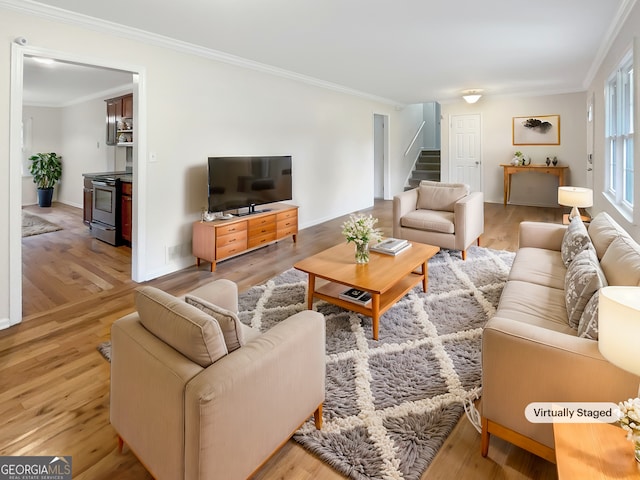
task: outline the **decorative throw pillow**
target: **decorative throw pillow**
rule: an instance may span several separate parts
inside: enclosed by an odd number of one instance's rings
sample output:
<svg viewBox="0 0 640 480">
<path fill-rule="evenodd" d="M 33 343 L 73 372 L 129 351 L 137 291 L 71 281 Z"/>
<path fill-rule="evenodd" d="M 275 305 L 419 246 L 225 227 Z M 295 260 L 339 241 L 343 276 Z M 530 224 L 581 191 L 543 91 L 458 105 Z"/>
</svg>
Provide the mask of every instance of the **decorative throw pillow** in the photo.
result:
<svg viewBox="0 0 640 480">
<path fill-rule="evenodd" d="M 229 353 L 239 348 L 245 344 L 242 327 L 239 319 L 235 313 L 199 298 L 191 295 L 185 295 L 185 302 L 195 307 L 214 318 L 218 323 L 222 331 L 227 349 Z"/>
<path fill-rule="evenodd" d="M 568 267 L 570 262 L 573 260 L 576 255 L 592 245 L 591 241 L 586 228 L 581 218 L 578 216 L 572 219 L 566 231 L 565 232 L 561 246 L 561 256 L 565 267 Z"/>
<path fill-rule="evenodd" d="M 593 295 L 587 304 L 581 317 L 578 328 L 578 336 L 594 340 L 598 340 L 598 315 L 599 289 Z"/>
<path fill-rule="evenodd" d="M 569 325 L 573 328 L 577 329 L 584 310 L 587 304 L 596 291 L 607 284 L 605 276 L 601 269 L 594 248 L 588 248 L 576 255 L 568 266 L 565 278 L 565 300 Z"/>
<path fill-rule="evenodd" d="M 428 181 L 421 181 L 418 188 L 418 193 L 417 208 L 422 209 L 454 212 L 455 202 L 470 194 L 470 189 L 469 185 L 457 183 L 447 183 Z"/>
<path fill-rule="evenodd" d="M 205 368 L 228 354 L 222 332 L 216 320 L 198 309 L 167 293 L 153 287 L 145 286 L 137 289 L 135 293 L 135 302 L 141 324 L 154 335 L 194 362 Z"/>
</svg>

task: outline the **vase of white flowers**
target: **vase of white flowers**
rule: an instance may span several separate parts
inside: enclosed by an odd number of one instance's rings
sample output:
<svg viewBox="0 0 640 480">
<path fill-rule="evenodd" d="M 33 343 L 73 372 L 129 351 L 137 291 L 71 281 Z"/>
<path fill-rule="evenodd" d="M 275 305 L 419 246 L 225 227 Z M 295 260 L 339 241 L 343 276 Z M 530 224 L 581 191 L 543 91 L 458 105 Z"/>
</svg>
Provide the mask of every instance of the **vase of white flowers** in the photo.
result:
<svg viewBox="0 0 640 480">
<path fill-rule="evenodd" d="M 351 214 L 348 220 L 343 223 L 342 232 L 348 243 L 352 241 L 355 245 L 355 259 L 357 264 L 365 264 L 369 262 L 369 243 L 372 241 L 380 241 L 382 237 L 382 232 L 374 226 L 379 221 L 370 215 L 366 216 L 362 214 Z"/>
<path fill-rule="evenodd" d="M 640 398 L 633 398 L 618 404 L 619 410 L 619 424 L 627 433 L 627 439 L 633 442 L 635 446 L 635 457 L 636 461 L 640 462 Z"/>
</svg>

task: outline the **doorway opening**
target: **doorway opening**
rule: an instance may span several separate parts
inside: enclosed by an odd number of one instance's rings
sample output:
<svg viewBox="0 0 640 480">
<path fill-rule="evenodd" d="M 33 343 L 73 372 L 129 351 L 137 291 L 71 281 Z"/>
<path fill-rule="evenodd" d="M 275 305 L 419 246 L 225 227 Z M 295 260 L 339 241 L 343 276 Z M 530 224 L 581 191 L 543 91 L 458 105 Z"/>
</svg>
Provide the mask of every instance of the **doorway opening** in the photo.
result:
<svg viewBox="0 0 640 480">
<path fill-rule="evenodd" d="M 390 194 L 389 149 L 389 129 L 388 127 L 389 119 L 388 115 L 374 114 L 373 123 L 374 121 L 374 144 L 373 148 L 374 156 L 374 199 L 391 199 Z"/>
<path fill-rule="evenodd" d="M 43 124 L 43 118 L 23 122 L 23 111 L 36 108 L 54 110 L 52 106 L 46 107 L 45 102 L 40 98 L 41 107 L 34 107 L 39 102 L 33 100 L 32 88 L 40 82 L 49 82 L 54 84 L 61 79 L 48 72 L 36 76 L 30 64 L 33 57 L 52 59 L 55 64 L 86 73 L 94 77 L 93 85 L 104 86 L 99 79 L 128 78 L 129 88 L 134 97 L 134 114 L 136 121 L 133 127 L 136 140 L 130 155 L 133 180 L 133 202 L 132 206 L 133 226 L 129 265 L 124 281 L 141 281 L 144 275 L 141 259 L 138 250 L 144 231 L 138 220 L 138 211 L 144 203 L 143 195 L 145 171 L 144 163 L 137 160 L 146 150 L 144 128 L 146 123 L 145 112 L 144 69 L 137 66 L 125 65 L 118 62 L 101 62 L 67 53 L 12 44 L 10 135 L 10 160 L 9 173 L 12 187 L 9 204 L 10 230 L 9 248 L 10 254 L 9 277 L 10 282 L 9 303 L 9 319 L 0 328 L 6 328 L 23 320 L 23 265 L 41 260 L 24 255 L 21 228 L 23 205 L 31 203 L 23 197 L 30 194 L 27 189 L 36 189 L 28 176 L 23 186 L 23 175 L 28 154 L 47 149 L 47 142 L 38 143 L 43 139 L 33 137 L 34 130 Z M 104 126 L 106 107 L 103 101 L 116 91 L 103 88 L 104 99 L 92 101 L 86 90 L 76 91 L 77 100 L 65 106 L 61 124 L 69 128 L 55 132 L 59 137 L 74 131 L 76 142 L 87 123 L 80 119 L 74 124 L 73 116 L 85 110 L 98 112 L 102 109 L 101 121 Z M 66 275 L 74 280 L 81 276 L 93 277 L 94 285 L 86 285 L 85 292 L 89 295 L 95 294 L 101 287 L 95 287 L 102 281 L 100 271 L 103 265 L 78 262 L 74 265 L 69 262 L 61 263 L 59 258 L 57 264 L 42 264 L 43 270 L 47 269 L 52 276 L 47 280 L 53 282 L 56 276 Z M 81 196 L 83 187 L 81 173 L 92 171 L 94 154 L 79 154 L 77 150 L 67 155 L 70 150 L 56 152 L 63 157 L 63 177 L 64 187 L 70 189 L 77 188 Z M 104 146 L 106 125 L 96 131 L 98 119 L 92 132 L 86 133 L 85 141 L 95 149 L 96 155 L 106 161 Z M 62 207 L 66 207 L 65 215 L 81 206 L 82 200 L 75 201 L 72 192 L 64 191 Z M 32 131 L 30 139 L 23 135 L 26 123 Z M 54 138 L 49 149 L 60 148 L 63 142 L 56 143 Z M 109 169 L 116 165 L 107 163 L 104 168 Z M 46 289 L 47 282 L 43 279 L 42 288 Z M 64 177 L 67 168 L 70 177 Z M 103 282 L 102 287 L 109 288 Z"/>
</svg>

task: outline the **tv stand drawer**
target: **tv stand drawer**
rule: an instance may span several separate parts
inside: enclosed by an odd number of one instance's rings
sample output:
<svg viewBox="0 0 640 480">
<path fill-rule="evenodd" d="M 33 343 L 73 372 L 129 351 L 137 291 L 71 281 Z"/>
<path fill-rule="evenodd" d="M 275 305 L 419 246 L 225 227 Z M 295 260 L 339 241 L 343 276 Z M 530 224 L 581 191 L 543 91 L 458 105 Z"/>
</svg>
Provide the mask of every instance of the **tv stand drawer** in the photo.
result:
<svg viewBox="0 0 640 480">
<path fill-rule="evenodd" d="M 198 221 L 193 223 L 193 235 L 192 246 L 193 254 L 196 258 L 196 265 L 199 266 L 202 259 L 211 262 L 211 271 L 215 270 L 216 262 L 271 243 L 289 236 L 296 242 L 298 227 L 296 206 L 278 204 L 268 211 L 254 214 L 248 219 L 219 220 L 208 222 Z"/>
</svg>

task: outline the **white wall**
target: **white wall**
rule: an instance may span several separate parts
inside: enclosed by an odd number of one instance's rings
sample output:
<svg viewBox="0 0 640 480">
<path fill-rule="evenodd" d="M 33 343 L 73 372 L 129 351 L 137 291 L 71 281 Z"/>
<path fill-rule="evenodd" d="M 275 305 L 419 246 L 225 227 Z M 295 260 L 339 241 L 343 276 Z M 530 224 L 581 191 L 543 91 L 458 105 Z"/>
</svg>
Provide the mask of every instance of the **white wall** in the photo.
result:
<svg viewBox="0 0 640 480">
<path fill-rule="evenodd" d="M 210 155 L 245 154 L 292 154 L 294 161 L 294 201 L 300 208 L 300 223 L 302 228 L 373 204 L 373 113 L 390 115 L 390 163 L 396 162 L 418 127 L 413 108 L 396 110 L 391 103 L 326 88 L 124 38 L 120 35 L 103 33 L 62 21 L 46 20 L 0 8 L 0 30 L 7 45 L 18 36 L 27 37 L 29 45 L 78 57 L 99 59 L 101 64 L 111 63 L 138 66 L 144 71 L 146 104 L 142 117 L 147 119 L 140 138 L 146 140 L 146 151 L 155 154 L 156 162 L 147 162 L 147 157 L 139 159 L 135 174 L 140 182 L 137 201 L 144 205 L 136 228 L 143 232 L 141 244 L 135 246 L 140 255 L 145 279 L 165 274 L 192 264 L 194 259 L 187 255 L 174 263 L 167 263 L 165 252 L 168 247 L 191 245 L 191 223 L 199 218 L 201 207 L 206 203 L 206 158 Z M 5 142 L 0 142 L 0 220 L 0 225 L 18 227 L 9 210 L 10 75 L 0 75 L 0 129 L 5 136 Z M 0 319 L 9 315 L 9 238 L 15 238 L 16 232 L 0 238 Z M 11 48 L 0 49 L 0 65 L 5 73 L 11 70 Z M 400 191 L 404 180 L 391 168 L 392 191 Z M 64 154 L 75 155 L 76 150 L 91 152 L 91 146 L 73 145 Z M 14 307 L 21 299 L 11 298 Z"/>
<path fill-rule="evenodd" d="M 62 157 L 63 169 L 61 181 L 55 187 L 54 200 L 77 207 L 82 207 L 82 199 L 83 173 L 124 170 L 124 158 L 120 148 L 105 145 L 105 102 L 100 98 L 65 107 L 57 107 L 23 106 L 23 123 L 31 122 L 31 146 L 25 150 L 25 159 L 37 152 L 55 152 Z M 22 184 L 22 205 L 29 205 L 37 203 L 35 186 L 29 173 L 26 169 Z M 28 167 L 28 161 L 24 164 Z"/>
<path fill-rule="evenodd" d="M 503 170 L 500 164 L 507 163 L 514 157 L 514 153 L 519 150 L 531 157 L 534 164 L 543 164 L 547 156 L 552 157 L 557 156 L 560 165 L 569 165 L 569 172 L 565 181 L 568 185 L 585 186 L 586 178 L 586 93 L 575 93 L 562 95 L 522 97 L 483 97 L 478 103 L 469 105 L 463 101 L 441 105 L 442 121 L 442 162 L 443 180 L 449 180 L 451 146 L 449 141 L 450 123 L 451 116 L 474 113 L 480 113 L 482 124 L 482 161 L 483 189 L 486 202 L 503 203 Z M 561 137 L 560 146 L 512 146 L 512 118 L 517 116 L 560 115 Z M 528 173 L 513 175 L 512 184 L 511 203 L 523 205 L 531 205 L 557 207 L 557 177 L 548 175 Z"/>
<path fill-rule="evenodd" d="M 640 147 L 640 137 L 636 127 L 634 157 L 635 174 L 634 181 L 634 216 L 631 220 L 626 218 L 603 196 L 605 173 L 605 118 L 604 113 L 605 107 L 604 92 L 606 80 L 617 66 L 634 42 L 634 38 L 640 35 L 640 4 L 636 4 L 612 44 L 588 89 L 588 98 L 594 97 L 594 148 L 593 152 L 594 166 L 593 178 L 594 184 L 594 212 L 606 211 L 628 231 L 636 240 L 640 242 Z M 636 41 L 635 56 L 636 72 L 640 59 L 640 48 Z M 635 97 L 637 101 L 640 90 L 640 82 L 637 75 L 635 75 Z M 640 116 L 638 112 L 638 104 L 636 103 L 634 124 L 639 126 Z"/>
<path fill-rule="evenodd" d="M 22 118 L 24 131 L 23 166 L 22 189 L 22 205 L 32 205 L 37 203 L 37 197 L 36 186 L 28 170 L 30 163 L 27 158 L 38 153 L 56 152 L 60 155 L 62 143 L 61 138 L 62 129 L 61 126 L 61 114 L 60 109 L 48 107 L 38 107 L 24 106 Z M 54 194 L 54 199 L 57 199 L 57 188 Z"/>
<path fill-rule="evenodd" d="M 115 160 L 118 147 L 105 145 L 105 123 L 106 107 L 103 98 L 60 108 L 62 130 L 61 134 L 62 142 L 60 153 L 63 157 L 63 176 L 57 188 L 59 201 L 77 207 L 82 207 L 83 173 L 102 172 L 120 170 L 124 170 L 124 165 L 121 161 L 117 166 Z"/>
</svg>

